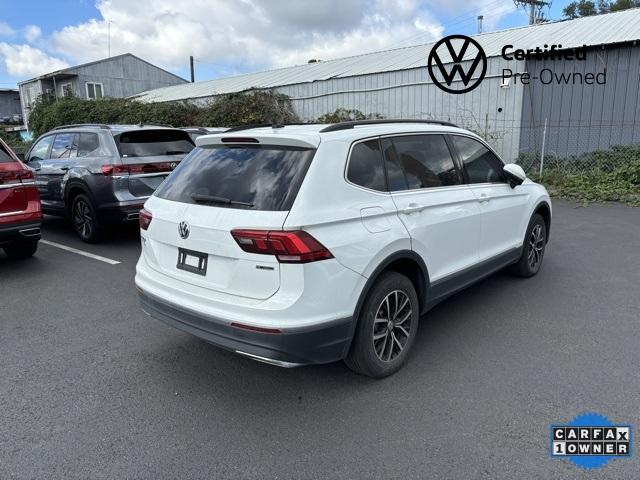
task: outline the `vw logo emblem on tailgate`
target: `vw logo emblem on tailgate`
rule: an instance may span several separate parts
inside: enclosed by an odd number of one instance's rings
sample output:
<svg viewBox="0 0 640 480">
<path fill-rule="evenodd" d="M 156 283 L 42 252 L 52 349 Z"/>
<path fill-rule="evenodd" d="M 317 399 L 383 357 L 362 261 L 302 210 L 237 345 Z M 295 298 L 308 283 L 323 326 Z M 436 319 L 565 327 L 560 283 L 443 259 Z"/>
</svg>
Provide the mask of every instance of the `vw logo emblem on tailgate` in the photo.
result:
<svg viewBox="0 0 640 480">
<path fill-rule="evenodd" d="M 182 220 L 178 226 L 178 228 L 179 234 L 182 239 L 187 239 L 189 235 L 190 231 L 188 223 Z"/>
</svg>

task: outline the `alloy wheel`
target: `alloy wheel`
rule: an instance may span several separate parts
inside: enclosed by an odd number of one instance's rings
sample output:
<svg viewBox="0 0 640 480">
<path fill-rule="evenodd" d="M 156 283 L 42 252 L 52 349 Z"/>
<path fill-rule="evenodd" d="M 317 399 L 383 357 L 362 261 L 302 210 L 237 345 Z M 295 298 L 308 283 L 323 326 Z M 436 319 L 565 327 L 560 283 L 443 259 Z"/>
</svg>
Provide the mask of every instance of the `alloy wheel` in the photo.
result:
<svg viewBox="0 0 640 480">
<path fill-rule="evenodd" d="M 544 237 L 542 225 L 536 224 L 532 230 L 529 238 L 528 247 L 528 264 L 532 271 L 536 271 L 541 263 L 544 249 Z"/>
<path fill-rule="evenodd" d="M 73 219 L 75 227 L 79 234 L 84 238 L 89 238 L 93 230 L 93 219 L 90 206 L 83 200 L 78 200 L 75 205 Z"/>
<path fill-rule="evenodd" d="M 373 345 L 377 356 L 381 361 L 390 362 L 400 355 L 406 346 L 410 336 L 412 316 L 412 307 L 408 296 L 402 290 L 394 290 L 385 297 L 380 304 L 376 312 L 373 327 Z"/>
</svg>

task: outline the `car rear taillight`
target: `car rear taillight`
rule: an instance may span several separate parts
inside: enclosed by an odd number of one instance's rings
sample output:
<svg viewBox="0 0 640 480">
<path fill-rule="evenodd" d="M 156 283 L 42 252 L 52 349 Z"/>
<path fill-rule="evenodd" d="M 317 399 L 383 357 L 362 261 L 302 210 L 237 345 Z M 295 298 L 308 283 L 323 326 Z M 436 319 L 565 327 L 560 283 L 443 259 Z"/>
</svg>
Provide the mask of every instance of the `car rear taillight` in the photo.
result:
<svg viewBox="0 0 640 480">
<path fill-rule="evenodd" d="M 139 225 L 141 229 L 146 231 L 149 227 L 153 217 L 151 213 L 144 208 L 140 210 L 139 215 Z"/>
<path fill-rule="evenodd" d="M 30 180 L 34 179 L 32 170 L 24 169 L 26 170 L 21 170 L 6 172 L 0 172 L 0 184 L 5 184 L 14 183 L 19 184 L 23 180 Z"/>
<path fill-rule="evenodd" d="M 243 251 L 250 253 L 275 255 L 280 263 L 305 263 L 334 258 L 329 250 L 308 233 L 302 230 L 292 231 L 275 231 L 240 229 L 234 229 L 230 233 Z"/>
<path fill-rule="evenodd" d="M 161 162 L 159 163 L 133 164 L 125 165 L 105 165 L 101 166 L 101 171 L 104 176 L 134 175 L 171 172 L 180 162 Z"/>
</svg>

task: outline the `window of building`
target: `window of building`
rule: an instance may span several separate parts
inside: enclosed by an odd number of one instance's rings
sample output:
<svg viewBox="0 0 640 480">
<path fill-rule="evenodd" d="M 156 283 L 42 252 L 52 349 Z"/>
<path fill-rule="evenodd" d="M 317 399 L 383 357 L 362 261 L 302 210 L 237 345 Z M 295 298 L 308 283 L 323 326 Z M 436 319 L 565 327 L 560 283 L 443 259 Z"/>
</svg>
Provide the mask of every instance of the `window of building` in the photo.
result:
<svg viewBox="0 0 640 480">
<path fill-rule="evenodd" d="M 98 99 L 103 98 L 103 84 L 94 82 L 86 82 L 87 99 Z"/>
<path fill-rule="evenodd" d="M 62 84 L 61 87 L 62 95 L 63 97 L 72 96 L 73 94 L 72 84 L 70 83 L 64 83 L 66 84 Z"/>
</svg>

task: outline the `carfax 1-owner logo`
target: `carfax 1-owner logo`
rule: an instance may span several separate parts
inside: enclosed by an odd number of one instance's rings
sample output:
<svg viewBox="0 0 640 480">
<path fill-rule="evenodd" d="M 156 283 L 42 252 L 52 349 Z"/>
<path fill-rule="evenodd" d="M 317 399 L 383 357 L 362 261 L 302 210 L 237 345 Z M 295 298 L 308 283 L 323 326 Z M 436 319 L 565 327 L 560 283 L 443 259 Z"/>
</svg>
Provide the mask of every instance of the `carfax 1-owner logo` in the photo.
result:
<svg viewBox="0 0 640 480">
<path fill-rule="evenodd" d="M 561 458 L 569 460 L 579 467 L 588 468 L 602 468 L 610 461 L 617 458 L 630 458 L 632 453 L 632 429 L 630 425 L 613 423 L 606 417 L 596 413 L 587 413 L 577 416 L 567 424 L 557 424 L 551 425 L 550 434 L 550 453 L 553 458 Z"/>
</svg>

